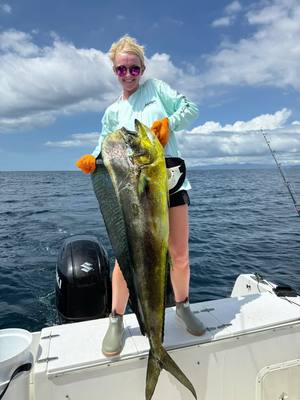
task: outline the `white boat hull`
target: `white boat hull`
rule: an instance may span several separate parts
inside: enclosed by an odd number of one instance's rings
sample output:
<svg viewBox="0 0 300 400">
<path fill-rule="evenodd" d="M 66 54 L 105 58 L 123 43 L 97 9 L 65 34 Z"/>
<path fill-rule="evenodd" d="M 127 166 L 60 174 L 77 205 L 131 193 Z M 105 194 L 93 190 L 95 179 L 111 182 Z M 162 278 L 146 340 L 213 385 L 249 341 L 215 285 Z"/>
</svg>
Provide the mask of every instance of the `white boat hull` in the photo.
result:
<svg viewBox="0 0 300 400">
<path fill-rule="evenodd" d="M 272 291 L 272 286 L 260 284 L 250 275 L 240 275 L 233 290 L 234 297 L 190 305 L 207 327 L 205 335 L 198 337 L 191 336 L 176 321 L 174 308 L 166 309 L 165 339 L 164 346 L 172 357 L 192 382 L 200 400 L 300 400 L 300 297 L 285 298 L 277 297 Z M 126 330 L 126 342 L 122 355 L 113 359 L 106 359 L 101 352 L 101 343 L 107 328 L 108 320 L 102 319 L 73 324 L 49 327 L 35 333 L 32 350 L 35 360 L 34 368 L 31 374 L 30 400 L 100 400 L 141 400 L 145 398 L 145 381 L 149 346 L 146 338 L 141 336 L 135 316 L 130 314 L 124 317 Z M 162 371 L 152 400 L 190 400 L 194 398 L 189 391 L 167 372 Z"/>
</svg>

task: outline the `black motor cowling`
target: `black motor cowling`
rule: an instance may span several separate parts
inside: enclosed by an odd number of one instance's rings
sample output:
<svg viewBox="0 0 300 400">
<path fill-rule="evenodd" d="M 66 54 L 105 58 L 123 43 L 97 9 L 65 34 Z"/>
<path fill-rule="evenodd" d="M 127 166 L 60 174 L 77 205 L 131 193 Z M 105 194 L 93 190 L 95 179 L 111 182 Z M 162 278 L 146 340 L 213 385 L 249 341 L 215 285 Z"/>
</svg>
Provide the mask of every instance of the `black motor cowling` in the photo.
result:
<svg viewBox="0 0 300 400">
<path fill-rule="evenodd" d="M 106 317 L 108 316 L 111 308 L 111 284 L 108 258 L 105 250 L 96 237 L 88 235 L 76 235 L 65 240 L 58 256 L 56 271 L 56 305 L 58 313 L 62 322 L 74 322 Z"/>
</svg>

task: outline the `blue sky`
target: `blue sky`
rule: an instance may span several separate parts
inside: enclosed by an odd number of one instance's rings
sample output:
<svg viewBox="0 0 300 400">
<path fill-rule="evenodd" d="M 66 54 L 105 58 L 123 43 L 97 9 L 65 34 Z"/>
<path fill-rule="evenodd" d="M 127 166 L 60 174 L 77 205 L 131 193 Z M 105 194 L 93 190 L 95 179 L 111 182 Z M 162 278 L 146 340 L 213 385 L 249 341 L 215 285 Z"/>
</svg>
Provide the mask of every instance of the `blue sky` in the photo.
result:
<svg viewBox="0 0 300 400">
<path fill-rule="evenodd" d="M 189 165 L 213 165 L 253 163 L 265 164 L 273 162 L 260 132 L 261 128 L 267 130 L 273 147 L 284 164 L 300 164 L 300 5 L 298 0 L 228 1 L 213 0 L 159 1 L 144 2 L 132 0 L 96 1 L 44 0 L 0 1 L 0 170 L 73 170 L 76 158 L 92 151 L 96 144 L 103 110 L 118 96 L 120 89 L 112 73 L 107 53 L 112 42 L 127 32 L 146 47 L 147 71 L 145 78 L 153 77 L 165 80 L 173 87 L 184 93 L 199 105 L 199 117 L 187 131 L 178 133 L 179 148 Z"/>
</svg>

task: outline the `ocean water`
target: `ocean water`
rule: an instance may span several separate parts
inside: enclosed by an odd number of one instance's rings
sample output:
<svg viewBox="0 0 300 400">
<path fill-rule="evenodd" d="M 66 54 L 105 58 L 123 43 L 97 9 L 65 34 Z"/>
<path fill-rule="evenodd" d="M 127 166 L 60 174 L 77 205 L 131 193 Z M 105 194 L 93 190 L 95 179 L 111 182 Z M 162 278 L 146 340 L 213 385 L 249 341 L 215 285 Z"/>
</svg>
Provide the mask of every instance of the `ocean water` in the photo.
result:
<svg viewBox="0 0 300 400">
<path fill-rule="evenodd" d="M 300 219 L 275 167 L 267 169 L 190 170 L 188 175 L 192 184 L 190 214 L 190 252 L 191 274 L 190 297 L 191 302 L 214 299 L 229 296 L 236 278 L 241 273 L 259 273 L 269 280 L 289 284 L 300 292 Z M 57 255 L 65 238 L 77 234 L 92 234 L 99 238 L 107 250 L 113 265 L 113 256 L 89 177 L 75 172 L 0 172 L 0 328 L 19 327 L 34 331 L 58 323 L 55 305 L 55 271 Z M 300 192 L 300 167 L 285 169 L 288 178 Z"/>
</svg>

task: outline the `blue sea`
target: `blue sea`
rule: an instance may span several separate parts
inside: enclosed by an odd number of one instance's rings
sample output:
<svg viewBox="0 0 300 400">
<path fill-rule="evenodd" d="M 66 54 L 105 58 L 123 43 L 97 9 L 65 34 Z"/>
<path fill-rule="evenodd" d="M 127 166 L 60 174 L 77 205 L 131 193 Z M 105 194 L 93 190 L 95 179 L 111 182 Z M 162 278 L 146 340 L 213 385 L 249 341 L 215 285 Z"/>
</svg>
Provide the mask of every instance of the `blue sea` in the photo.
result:
<svg viewBox="0 0 300 400">
<path fill-rule="evenodd" d="M 195 302 L 229 296 L 236 278 L 241 273 L 258 273 L 268 280 L 289 284 L 300 292 L 300 220 L 278 172 L 275 167 L 263 169 L 191 169 L 188 176 L 192 184 L 190 214 L 190 250 L 191 278 L 190 301 Z M 0 328 L 19 327 L 34 331 L 58 323 L 55 305 L 55 272 L 57 256 L 64 239 L 76 234 L 89 234 L 97 236 L 108 251 L 112 266 L 113 256 L 89 177 L 78 171 L 70 172 L 0 172 Z M 296 189 L 300 189 L 300 167 L 286 168 L 285 173 Z"/>
</svg>

